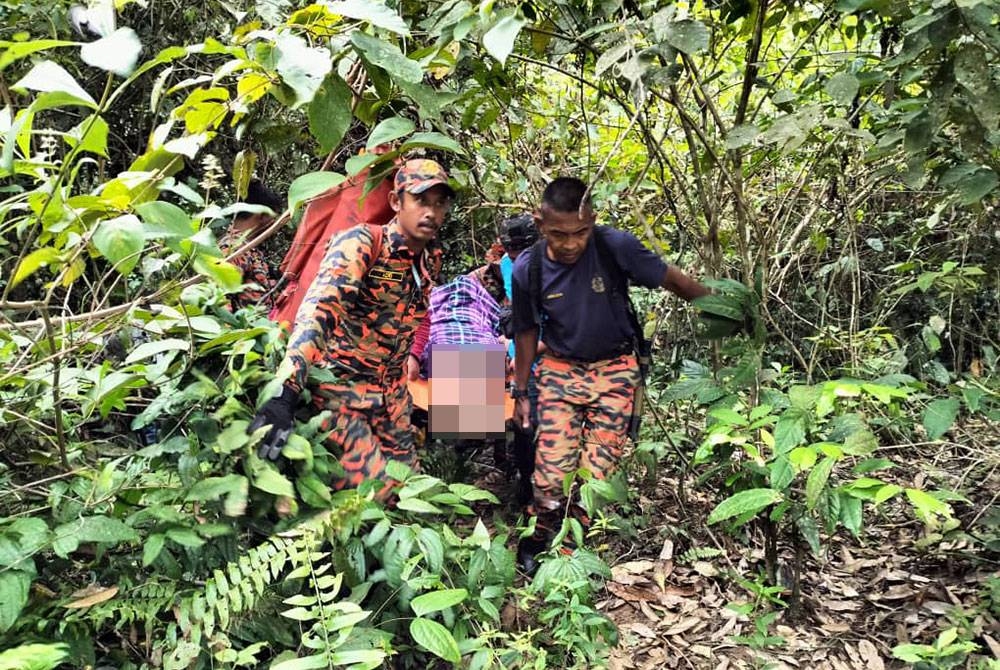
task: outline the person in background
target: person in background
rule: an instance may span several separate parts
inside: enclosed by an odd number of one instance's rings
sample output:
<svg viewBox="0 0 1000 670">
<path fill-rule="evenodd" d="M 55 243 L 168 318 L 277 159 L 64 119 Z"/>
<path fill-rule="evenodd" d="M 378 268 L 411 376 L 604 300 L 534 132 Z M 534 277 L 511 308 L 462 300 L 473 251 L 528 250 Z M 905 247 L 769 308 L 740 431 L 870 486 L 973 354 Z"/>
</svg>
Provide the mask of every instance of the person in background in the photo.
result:
<svg viewBox="0 0 1000 670">
<path fill-rule="evenodd" d="M 219 242 L 220 249 L 227 255 L 255 236 L 274 221 L 275 214 L 285 209 L 282 198 L 262 184 L 259 179 L 252 179 L 249 183 L 245 204 L 266 207 L 272 212 L 259 212 L 243 211 L 236 214 L 227 230 Z M 257 247 L 246 251 L 229 260 L 242 272 L 243 289 L 229 300 L 234 311 L 241 308 L 260 304 L 267 308 L 272 306 L 272 291 L 279 278 L 277 271 L 267 260 L 261 248 Z"/>
</svg>

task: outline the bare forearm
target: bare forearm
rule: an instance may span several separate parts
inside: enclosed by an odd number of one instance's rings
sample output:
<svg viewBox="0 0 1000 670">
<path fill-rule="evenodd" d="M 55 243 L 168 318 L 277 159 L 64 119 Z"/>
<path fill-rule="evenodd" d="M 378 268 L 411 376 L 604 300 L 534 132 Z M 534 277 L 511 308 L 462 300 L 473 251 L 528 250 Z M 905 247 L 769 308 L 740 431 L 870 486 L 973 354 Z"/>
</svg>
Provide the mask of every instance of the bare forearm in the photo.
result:
<svg viewBox="0 0 1000 670">
<path fill-rule="evenodd" d="M 669 290 L 685 300 L 690 301 L 710 293 L 706 287 L 696 280 L 690 277 L 672 265 L 668 267 L 661 286 L 665 289 Z"/>
<path fill-rule="evenodd" d="M 523 389 L 527 388 L 532 366 L 538 351 L 538 328 L 515 334 L 515 363 L 514 380 L 515 388 Z"/>
</svg>

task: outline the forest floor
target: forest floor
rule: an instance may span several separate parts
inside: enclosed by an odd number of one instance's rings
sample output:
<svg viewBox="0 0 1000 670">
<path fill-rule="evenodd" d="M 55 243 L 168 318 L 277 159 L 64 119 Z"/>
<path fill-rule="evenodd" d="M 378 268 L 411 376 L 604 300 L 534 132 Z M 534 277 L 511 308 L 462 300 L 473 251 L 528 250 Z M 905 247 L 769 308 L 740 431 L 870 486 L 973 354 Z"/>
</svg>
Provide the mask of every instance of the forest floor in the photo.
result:
<svg viewBox="0 0 1000 670">
<path fill-rule="evenodd" d="M 822 555 L 816 558 L 805 548 L 797 606 L 772 608 L 753 589 L 754 576 L 764 572 L 764 544 L 760 532 L 750 529 L 739 539 L 703 525 L 720 494 L 693 485 L 693 476 L 681 480 L 677 472 L 663 468 L 654 482 L 632 482 L 640 492 L 637 505 L 646 522 L 632 541 L 616 538 L 602 555 L 613 571 L 596 605 L 617 624 L 621 639 L 611 658 L 612 670 L 658 670 L 665 667 L 698 670 L 788 669 L 873 670 L 910 667 L 893 657 L 892 648 L 902 643 L 933 644 L 940 632 L 957 625 L 979 647 L 977 652 L 953 663 L 927 667 L 987 669 L 986 660 L 1000 658 L 1000 425 L 965 425 L 951 432 L 952 441 L 882 448 L 879 453 L 898 465 L 878 475 L 901 486 L 954 491 L 966 499 L 950 501 L 961 528 L 933 539 L 902 498 L 882 505 L 876 513 L 868 511 L 860 540 L 843 531 L 823 538 Z M 779 581 L 790 584 L 795 571 L 793 548 L 779 547 Z M 476 481 L 506 499 L 510 494 L 495 470 L 494 476 Z M 790 588 L 774 595 L 789 602 Z M 762 618 L 770 611 L 776 612 L 768 626 Z"/>
<path fill-rule="evenodd" d="M 806 550 L 801 573 L 801 597 L 797 608 L 781 609 L 772 624 L 759 630 L 755 623 L 769 610 L 759 597 L 757 613 L 741 614 L 727 605 L 754 603 L 755 595 L 737 581 L 763 572 L 763 541 L 752 533 L 739 541 L 686 520 L 707 518 L 718 497 L 688 484 L 684 512 L 680 511 L 677 473 L 666 472 L 643 492 L 639 505 L 657 523 L 644 532 L 651 539 L 620 548 L 600 608 L 618 624 L 621 640 L 610 665 L 614 670 L 676 668 L 723 670 L 751 668 L 879 669 L 908 667 L 891 656 L 893 647 L 903 643 L 932 644 L 942 630 L 958 625 L 979 647 L 979 652 L 958 664 L 927 667 L 987 668 L 985 659 L 1000 659 L 1000 505 L 1000 426 L 966 426 L 951 436 L 956 442 L 882 449 L 881 454 L 900 464 L 889 478 L 898 485 L 952 490 L 969 499 L 950 502 L 963 526 L 940 540 L 928 540 L 925 525 L 914 519 L 902 500 L 866 517 L 860 541 L 842 531 L 823 540 L 823 555 L 815 558 Z M 677 560 L 691 547 L 714 547 L 722 553 L 704 560 Z M 790 582 L 794 552 L 785 546 L 778 571 Z"/>
</svg>

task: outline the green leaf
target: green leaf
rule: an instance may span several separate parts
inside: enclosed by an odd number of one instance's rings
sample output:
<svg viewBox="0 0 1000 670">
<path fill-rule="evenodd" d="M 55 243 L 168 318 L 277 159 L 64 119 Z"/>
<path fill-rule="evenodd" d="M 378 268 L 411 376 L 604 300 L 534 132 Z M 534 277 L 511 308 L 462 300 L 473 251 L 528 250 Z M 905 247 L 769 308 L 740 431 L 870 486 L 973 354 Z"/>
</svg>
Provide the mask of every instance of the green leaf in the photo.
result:
<svg viewBox="0 0 1000 670">
<path fill-rule="evenodd" d="M 77 42 L 51 39 L 40 39 L 23 42 L 0 41 L 0 71 L 4 70 L 7 66 L 18 60 L 37 52 L 59 47 L 79 46 Z"/>
<path fill-rule="evenodd" d="M 339 145 L 350 126 L 353 118 L 352 105 L 353 93 L 341 77 L 334 73 L 330 73 L 317 90 L 308 110 L 310 132 L 317 141 L 322 152 L 330 152 Z"/>
<path fill-rule="evenodd" d="M 253 486 L 256 488 L 277 496 L 294 497 L 294 490 L 292 484 L 285 476 L 278 472 L 276 468 L 270 463 L 262 463 L 253 474 Z"/>
<path fill-rule="evenodd" d="M 329 658 L 330 664 L 339 666 L 342 665 L 349 665 L 356 670 L 372 669 L 381 667 L 387 655 L 386 652 L 372 649 L 365 650 L 350 650 L 334 652 Z"/>
<path fill-rule="evenodd" d="M 372 150 L 380 145 L 389 143 L 411 133 L 415 130 L 415 126 L 412 120 L 403 117 L 395 116 L 382 121 L 374 128 L 369 136 L 366 146 L 367 149 Z"/>
<path fill-rule="evenodd" d="M 400 147 L 400 152 L 404 152 L 414 148 L 427 147 L 441 149 L 461 154 L 466 152 L 459 143 L 443 134 L 435 132 L 422 132 L 414 134 L 405 141 Z"/>
<path fill-rule="evenodd" d="M 890 499 L 895 496 L 903 490 L 900 486 L 893 484 L 886 484 L 877 491 L 873 499 L 873 504 L 878 505 Z"/>
<path fill-rule="evenodd" d="M 995 190 L 998 184 L 998 178 L 995 172 L 988 168 L 983 168 L 966 177 L 960 181 L 958 186 L 959 202 L 964 205 L 968 205 L 977 203 Z"/>
<path fill-rule="evenodd" d="M 736 321 L 742 321 L 744 317 L 743 309 L 739 301 L 729 296 L 721 295 L 706 295 L 695 299 L 692 301 L 695 306 L 703 311 Z"/>
<path fill-rule="evenodd" d="M 209 477 L 194 484 L 185 497 L 185 502 L 216 500 L 224 495 L 228 495 L 246 485 L 246 478 L 236 473 L 221 477 Z"/>
<path fill-rule="evenodd" d="M 693 54 L 707 49 L 709 42 L 709 30 L 702 22 L 687 19 L 671 22 L 665 25 L 663 35 L 665 41 L 678 50 L 687 54 Z"/>
<path fill-rule="evenodd" d="M 457 665 L 461 660 L 461 655 L 456 641 L 451 632 L 439 623 L 423 618 L 417 618 L 412 620 L 409 627 L 410 633 L 415 642 L 428 651 L 443 659 Z"/>
<path fill-rule="evenodd" d="M 815 557 L 821 555 L 821 546 L 819 530 L 814 519 L 810 516 L 801 516 L 797 519 L 796 524 L 802 536 L 806 541 Z"/>
<path fill-rule="evenodd" d="M 311 102 L 333 66 L 329 50 L 324 47 L 311 47 L 301 36 L 283 33 L 274 42 L 275 69 L 281 77 L 283 82 L 293 90 L 295 94 L 293 109 Z"/>
<path fill-rule="evenodd" d="M 81 59 L 87 64 L 123 77 L 129 76 L 134 70 L 143 47 L 140 39 L 132 28 L 122 27 L 110 34 L 98 40 L 83 45 L 81 49 Z"/>
<path fill-rule="evenodd" d="M 51 61 L 40 61 L 26 75 L 12 85 L 11 89 L 17 90 L 24 89 L 42 92 L 58 92 L 65 93 L 80 101 L 84 101 L 89 107 L 97 108 L 96 102 L 65 69 Z"/>
<path fill-rule="evenodd" d="M 420 513 L 426 513 L 439 514 L 443 511 L 433 504 L 418 498 L 407 498 L 398 502 L 397 507 L 399 509 Z"/>
<path fill-rule="evenodd" d="M 739 492 L 725 500 L 713 509 L 708 518 L 708 523 L 713 524 L 737 516 L 744 516 L 750 518 L 765 508 L 782 500 L 783 496 L 781 492 L 770 488 L 757 488 Z"/>
<path fill-rule="evenodd" d="M 143 545 L 143 556 L 142 563 L 145 568 L 153 563 L 162 551 L 167 537 L 161 533 L 155 533 L 147 537 Z"/>
<path fill-rule="evenodd" d="M 11 281 L 12 286 L 16 286 L 25 279 L 33 274 L 40 268 L 54 263 L 60 259 L 61 255 L 59 251 L 52 247 L 42 247 L 32 252 L 25 257 L 17 267 Z"/>
<path fill-rule="evenodd" d="M 99 223 L 92 238 L 93 244 L 102 255 L 113 264 L 114 268 L 123 275 L 127 275 L 136 265 L 144 245 L 144 237 L 142 223 L 135 215 L 128 214 L 112 219 L 103 221 Z"/>
<path fill-rule="evenodd" d="M 778 490 L 785 490 L 793 480 L 795 475 L 790 459 L 786 456 L 780 455 L 769 465 L 769 482 L 772 488 Z"/>
<path fill-rule="evenodd" d="M 933 401 L 924 409 L 922 423 L 930 440 L 938 440 L 951 427 L 957 417 L 961 401 L 957 398 L 947 398 Z"/>
<path fill-rule="evenodd" d="M 811 510 L 815 507 L 827 484 L 829 477 L 836 462 L 834 458 L 826 457 L 815 466 L 809 473 L 806 484 L 806 496 L 807 508 Z"/>
<path fill-rule="evenodd" d="M 56 528 L 55 532 L 57 536 L 66 537 L 71 536 L 78 542 L 94 542 L 112 544 L 135 541 L 139 541 L 139 535 L 134 529 L 117 519 L 99 515 L 84 518 L 64 524 Z"/>
<path fill-rule="evenodd" d="M 23 644 L 7 649 L 0 654 L 0 670 L 52 670 L 61 665 L 70 653 L 69 647 L 62 643 L 53 644 L 41 643 Z"/>
<path fill-rule="evenodd" d="M 165 351 L 182 350 L 188 350 L 190 346 L 189 341 L 176 338 L 170 338 L 162 340 L 147 342 L 141 344 L 129 353 L 124 362 L 126 364 L 130 364 L 156 355 Z"/>
<path fill-rule="evenodd" d="M 366 22 L 374 26 L 385 29 L 403 36 L 409 36 L 410 32 L 406 22 L 393 10 L 385 6 L 384 2 L 377 0 L 335 0 L 335 1 L 323 3 L 333 14 L 339 15 Z"/>
<path fill-rule="evenodd" d="M 856 538 L 860 536 L 862 521 L 862 500 L 858 498 L 842 493 L 840 496 L 840 520 L 844 525 Z"/>
<path fill-rule="evenodd" d="M 838 104 L 845 107 L 850 106 L 854 99 L 858 93 L 860 87 L 858 79 L 849 73 L 842 72 L 834 75 L 828 79 L 824 87 L 825 92 Z"/>
<path fill-rule="evenodd" d="M 241 201 L 245 200 L 247 196 L 249 184 L 253 175 L 257 160 L 257 155 L 254 151 L 248 150 L 241 150 L 236 155 L 233 162 L 232 177 L 237 199 Z"/>
<path fill-rule="evenodd" d="M 417 62 L 406 57 L 397 46 L 384 41 L 359 31 L 354 31 L 351 36 L 351 42 L 365 57 L 369 62 L 383 69 L 393 77 L 414 84 L 421 82 L 423 75 L 423 70 Z"/>
<path fill-rule="evenodd" d="M 743 125 L 732 127 L 726 137 L 725 144 L 725 149 L 737 149 L 752 143 L 755 138 L 760 134 L 760 129 L 754 125 Z"/>
<path fill-rule="evenodd" d="M 23 607 L 27 603 L 32 577 L 28 572 L 17 570 L 0 571 L 0 632 L 7 632 L 17 620 Z"/>
<path fill-rule="evenodd" d="M 320 171 L 305 174 L 296 178 L 289 187 L 288 196 L 289 208 L 293 212 L 302 204 L 341 184 L 347 177 L 333 172 Z"/>
<path fill-rule="evenodd" d="M 800 410 L 794 408 L 785 411 L 775 425 L 775 451 L 779 454 L 786 454 L 803 443 L 806 437 L 805 420 Z"/>
<path fill-rule="evenodd" d="M 423 594 L 413 599 L 410 604 L 412 611 L 418 616 L 423 616 L 430 613 L 446 609 L 462 602 L 468 597 L 468 593 L 466 589 L 444 589 L 437 591 Z"/>
<path fill-rule="evenodd" d="M 328 660 L 328 653 L 324 652 L 319 654 L 282 661 L 271 665 L 269 670 L 316 670 L 322 668 L 328 668 L 330 664 Z"/>
<path fill-rule="evenodd" d="M 88 152 L 107 157 L 107 144 L 109 129 L 107 122 L 100 116 L 95 114 L 89 117 L 68 132 L 64 137 L 68 144 L 81 152 Z"/>
<path fill-rule="evenodd" d="M 483 45 L 487 52 L 503 66 L 513 50 L 514 43 L 525 22 L 515 14 L 501 19 L 484 34 L 482 39 Z"/>
<path fill-rule="evenodd" d="M 843 453 L 850 455 L 861 456 L 871 454 L 878 446 L 878 441 L 875 435 L 868 429 L 857 431 L 848 436 L 843 445 Z"/>
<path fill-rule="evenodd" d="M 243 284 L 243 278 L 242 273 L 238 267 L 215 256 L 200 253 L 194 258 L 193 267 L 196 272 L 212 280 L 227 293 L 238 291 Z"/>
</svg>

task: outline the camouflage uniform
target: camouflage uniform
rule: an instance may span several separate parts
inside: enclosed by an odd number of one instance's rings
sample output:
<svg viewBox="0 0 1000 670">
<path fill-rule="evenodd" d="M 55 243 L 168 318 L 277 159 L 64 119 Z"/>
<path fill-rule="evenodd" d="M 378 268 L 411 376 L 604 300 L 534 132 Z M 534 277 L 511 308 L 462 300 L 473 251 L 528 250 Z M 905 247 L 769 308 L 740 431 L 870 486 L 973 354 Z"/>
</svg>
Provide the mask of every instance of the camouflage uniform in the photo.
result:
<svg viewBox="0 0 1000 670">
<path fill-rule="evenodd" d="M 232 259 L 231 263 L 240 269 L 245 287 L 239 294 L 231 297 L 231 304 L 233 309 L 261 304 L 269 308 L 273 305 L 274 296 L 269 294 L 277 280 L 276 272 L 267 261 L 261 249 L 255 248 L 247 251 Z M 242 244 L 242 235 L 233 236 L 227 235 L 220 240 L 220 250 L 227 255 Z M 265 302 L 261 302 L 265 295 L 268 296 Z"/>
<path fill-rule="evenodd" d="M 365 479 L 380 477 L 388 459 L 416 465 L 414 434 L 409 419 L 412 401 L 406 387 L 403 370 L 414 333 L 426 314 L 431 289 L 440 274 L 441 250 L 432 245 L 416 256 L 407 246 L 398 223 L 395 219 L 384 227 L 380 256 L 372 259 L 372 233 L 365 224 L 350 228 L 332 238 L 318 274 L 309 289 L 296 318 L 286 355 L 293 363 L 293 374 L 287 385 L 298 391 L 305 386 L 309 367 L 316 366 L 331 372 L 334 379 L 316 384 L 313 396 L 316 407 L 334 411 L 328 442 L 340 456 L 346 477 L 334 483 L 337 488 L 355 486 Z"/>
</svg>

